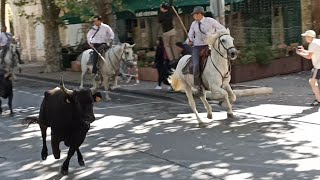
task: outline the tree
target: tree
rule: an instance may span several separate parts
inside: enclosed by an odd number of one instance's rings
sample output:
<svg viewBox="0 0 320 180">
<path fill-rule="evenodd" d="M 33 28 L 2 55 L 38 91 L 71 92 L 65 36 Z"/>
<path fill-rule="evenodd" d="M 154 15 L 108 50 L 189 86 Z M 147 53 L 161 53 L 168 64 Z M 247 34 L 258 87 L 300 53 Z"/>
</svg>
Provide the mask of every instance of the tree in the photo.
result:
<svg viewBox="0 0 320 180">
<path fill-rule="evenodd" d="M 42 9 L 42 17 L 36 17 L 36 20 L 44 24 L 44 28 L 45 40 L 44 44 L 45 46 L 45 50 L 46 68 L 44 72 L 53 72 L 61 70 L 61 58 L 62 60 L 61 51 L 61 45 L 59 33 L 59 26 L 64 23 L 59 16 L 61 12 L 66 13 L 70 13 L 78 16 L 85 20 L 89 20 L 92 16 L 87 16 L 83 15 L 85 11 L 90 11 L 89 14 L 100 14 L 106 23 L 111 24 L 113 19 L 112 12 L 112 5 L 113 1 L 119 4 L 122 0 L 40 0 Z M 36 4 L 38 0 L 16 0 L 14 4 L 17 6 L 22 7 L 30 3 Z M 21 15 L 28 18 L 35 16 L 27 14 L 21 8 Z"/>
<path fill-rule="evenodd" d="M 28 14 L 24 11 L 23 6 L 32 4 L 36 5 L 38 0 L 28 0 L 30 1 L 23 0 L 19 0 L 14 3 L 17 6 L 21 7 L 20 12 L 20 16 L 24 16 L 28 19 L 32 17 L 38 22 L 44 23 L 44 38 L 45 54 L 46 66 L 44 71 L 45 73 L 52 72 L 61 71 L 61 46 L 59 32 L 59 25 L 63 21 L 59 20 L 60 8 L 56 4 L 57 1 L 53 0 L 41 0 L 42 13 L 42 17 L 36 17 L 32 14 Z"/>
<path fill-rule="evenodd" d="M 1 10 L 1 14 L 0 12 L 1 18 L 1 27 L 4 27 L 5 25 L 5 8 L 6 0 L 1 0 L 1 8 L 0 6 Z"/>
<path fill-rule="evenodd" d="M 54 0 L 41 0 L 42 12 L 43 13 L 42 17 L 44 25 L 45 43 L 44 41 L 45 48 L 46 64 L 46 68 L 44 72 L 53 72 L 61 70 L 61 45 L 59 31 L 59 21 L 60 8 L 56 5 Z"/>
</svg>

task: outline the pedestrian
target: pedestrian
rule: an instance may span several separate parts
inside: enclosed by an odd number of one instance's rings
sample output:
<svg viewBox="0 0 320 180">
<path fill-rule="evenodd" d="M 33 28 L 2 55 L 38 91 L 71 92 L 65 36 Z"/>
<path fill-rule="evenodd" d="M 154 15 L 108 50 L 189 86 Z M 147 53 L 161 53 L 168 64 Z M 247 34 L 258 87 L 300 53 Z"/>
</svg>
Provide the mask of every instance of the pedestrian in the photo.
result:
<svg viewBox="0 0 320 180">
<path fill-rule="evenodd" d="M 172 61 L 178 60 L 179 56 L 177 50 L 175 46 L 176 38 L 175 40 L 176 32 L 176 31 L 173 24 L 173 18 L 175 14 L 172 8 L 173 2 L 173 0 L 169 0 L 169 4 L 165 3 L 162 3 L 160 6 L 160 10 L 158 18 L 160 24 L 161 24 L 163 32 L 163 38 L 164 46 L 166 50 L 168 57 L 169 60 Z"/>
<path fill-rule="evenodd" d="M 114 33 L 110 26 L 106 24 L 103 23 L 102 20 L 101 16 L 97 16 L 99 15 L 93 17 L 93 22 L 94 24 L 88 32 L 87 35 L 87 41 L 90 46 L 94 50 L 92 55 L 93 63 L 92 75 L 96 78 L 98 77 L 97 74 L 97 70 L 98 52 L 97 54 L 96 49 L 100 54 L 103 49 L 113 46 L 112 45 L 114 37 Z"/>
<path fill-rule="evenodd" d="M 171 90 L 170 84 L 167 79 L 169 74 L 168 75 L 168 70 L 167 65 L 169 60 L 168 59 L 166 51 L 164 47 L 164 43 L 162 37 L 158 37 L 157 42 L 157 44 L 155 58 L 154 64 L 158 72 L 158 87 L 157 85 L 155 89 L 162 89 L 161 85 L 163 83 L 167 85 L 169 85 L 168 89 L 170 88 Z"/>
<path fill-rule="evenodd" d="M 195 95 L 200 96 L 204 95 L 203 94 L 203 93 L 201 85 L 200 68 L 199 64 L 200 60 L 200 51 L 203 49 L 208 47 L 204 40 L 208 32 L 214 32 L 221 29 L 225 29 L 225 27 L 219 23 L 219 22 L 212 18 L 204 16 L 205 12 L 203 7 L 201 6 L 196 6 L 193 10 L 192 14 L 195 21 L 192 23 L 188 33 L 189 40 L 188 44 L 192 47 L 193 47 L 192 52 L 193 71 L 194 79 L 194 86 L 196 90 Z"/>
<path fill-rule="evenodd" d="M 315 31 L 311 30 L 307 30 L 305 33 L 301 34 L 309 45 L 307 50 L 305 50 L 303 46 L 298 46 L 296 53 L 301 56 L 312 61 L 313 67 L 312 71 L 311 72 L 311 76 L 309 80 L 309 83 L 314 94 L 316 99 L 309 105 L 314 106 L 319 106 L 320 104 L 320 94 L 318 81 L 320 78 L 320 39 L 318 39 L 317 40 Z"/>
<path fill-rule="evenodd" d="M 4 58 L 8 49 L 9 49 L 9 46 L 12 38 L 12 34 L 8 32 L 5 31 L 7 31 L 7 27 L 5 26 L 4 25 L 1 29 L 0 40 L 0 44 L 1 54 L 0 52 L 1 63 L 3 66 L 4 62 Z"/>
</svg>

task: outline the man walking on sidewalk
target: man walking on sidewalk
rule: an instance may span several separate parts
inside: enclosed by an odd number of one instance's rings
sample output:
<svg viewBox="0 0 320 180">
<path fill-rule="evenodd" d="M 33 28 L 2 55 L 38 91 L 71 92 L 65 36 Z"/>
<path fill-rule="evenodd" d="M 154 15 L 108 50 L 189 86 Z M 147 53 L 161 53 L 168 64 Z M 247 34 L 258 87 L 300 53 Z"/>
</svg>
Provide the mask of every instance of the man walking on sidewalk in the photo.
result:
<svg viewBox="0 0 320 180">
<path fill-rule="evenodd" d="M 88 32 L 87 35 L 87 41 L 91 48 L 94 49 L 92 56 L 93 62 L 93 67 L 92 72 L 93 76 L 97 78 L 97 68 L 98 54 L 96 51 L 96 50 L 100 53 L 103 49 L 107 47 L 111 47 L 114 37 L 114 33 L 112 29 L 111 29 L 109 25 L 102 23 L 102 19 L 101 16 L 94 16 L 93 20 L 94 24 Z"/>
<path fill-rule="evenodd" d="M 307 30 L 305 33 L 301 34 L 305 39 L 305 41 L 309 44 L 308 49 L 309 50 L 305 50 L 303 46 L 298 46 L 296 53 L 301 56 L 307 59 L 312 60 L 312 63 L 314 68 L 312 69 L 311 78 L 309 79 L 309 83 L 316 98 L 313 103 L 309 104 L 312 106 L 319 106 L 320 104 L 320 92 L 319 88 L 318 81 L 320 78 L 320 39 L 315 39 L 316 35 L 315 31 L 311 30 Z"/>
</svg>

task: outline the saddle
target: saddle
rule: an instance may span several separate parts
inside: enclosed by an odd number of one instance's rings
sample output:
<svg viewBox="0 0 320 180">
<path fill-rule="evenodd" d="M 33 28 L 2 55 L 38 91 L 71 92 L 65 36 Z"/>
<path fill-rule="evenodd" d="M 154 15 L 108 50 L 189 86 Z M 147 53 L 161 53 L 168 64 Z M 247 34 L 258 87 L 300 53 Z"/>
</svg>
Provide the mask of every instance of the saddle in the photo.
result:
<svg viewBox="0 0 320 180">
<path fill-rule="evenodd" d="M 211 53 L 211 51 L 208 47 L 203 49 L 200 52 L 200 64 L 199 62 L 200 70 L 200 78 L 201 76 L 203 71 L 206 65 L 207 60 Z M 187 61 L 185 65 L 182 70 L 182 73 L 185 74 L 193 74 L 193 63 L 191 59 L 193 57 L 190 57 Z"/>
</svg>

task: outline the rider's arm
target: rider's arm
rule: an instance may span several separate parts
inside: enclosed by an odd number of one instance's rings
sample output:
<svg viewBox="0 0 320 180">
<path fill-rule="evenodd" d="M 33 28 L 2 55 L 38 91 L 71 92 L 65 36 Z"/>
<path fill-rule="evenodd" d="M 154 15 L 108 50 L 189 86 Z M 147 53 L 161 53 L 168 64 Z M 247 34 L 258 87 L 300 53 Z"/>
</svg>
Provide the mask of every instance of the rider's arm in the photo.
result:
<svg viewBox="0 0 320 180">
<path fill-rule="evenodd" d="M 115 36 L 113 31 L 109 25 L 104 24 L 105 29 L 105 33 L 107 34 L 105 34 L 108 40 L 114 40 L 114 36 Z"/>
<path fill-rule="evenodd" d="M 212 27 L 213 28 L 217 30 L 227 29 L 225 27 L 216 20 L 212 18 L 210 18 L 211 23 Z"/>
<path fill-rule="evenodd" d="M 91 40 L 91 39 L 95 31 L 91 28 L 88 32 L 87 35 L 87 42 L 90 46 Z"/>
</svg>

